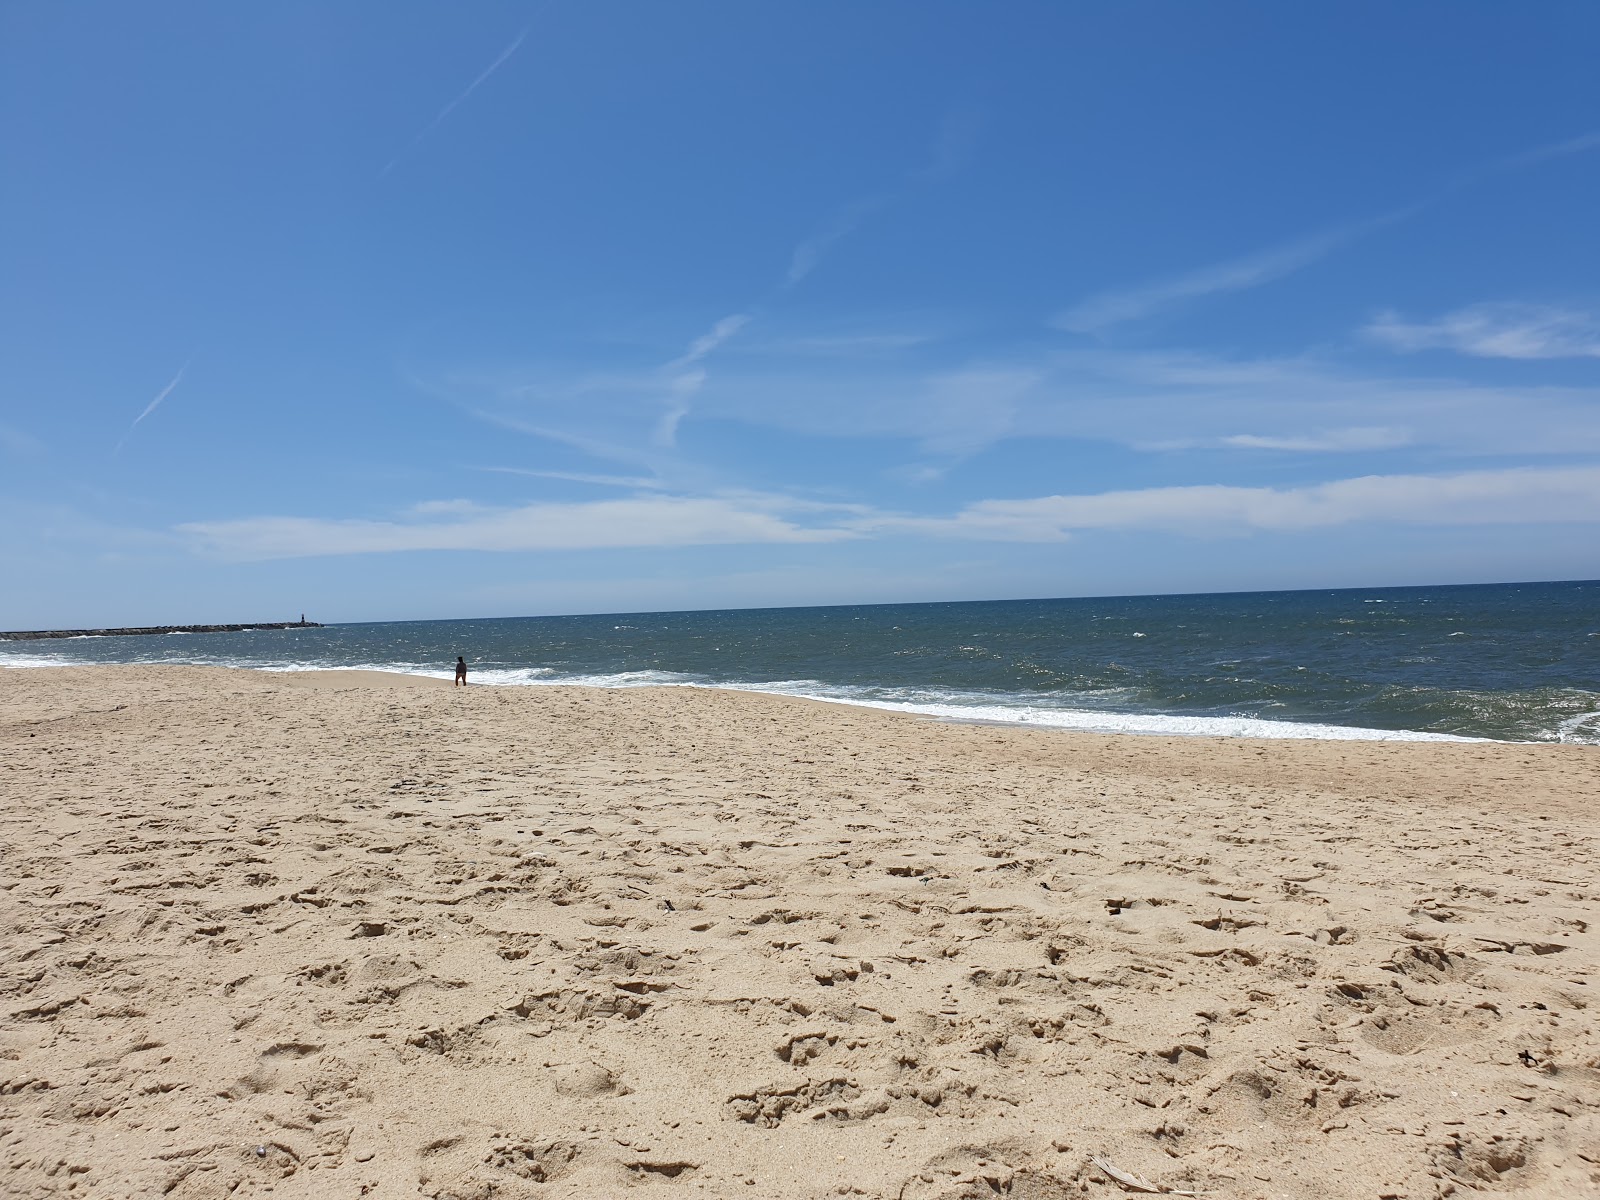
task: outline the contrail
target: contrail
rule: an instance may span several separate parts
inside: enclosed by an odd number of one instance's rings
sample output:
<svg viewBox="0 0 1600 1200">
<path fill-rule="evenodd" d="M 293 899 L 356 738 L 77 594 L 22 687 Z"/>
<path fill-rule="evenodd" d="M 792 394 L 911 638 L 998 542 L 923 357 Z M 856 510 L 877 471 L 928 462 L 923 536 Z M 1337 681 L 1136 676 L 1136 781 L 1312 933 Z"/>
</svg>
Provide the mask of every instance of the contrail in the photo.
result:
<svg viewBox="0 0 1600 1200">
<path fill-rule="evenodd" d="M 119 454 L 124 445 L 138 424 L 151 414 L 177 386 L 193 359 L 183 365 L 174 377 L 154 398 L 134 420 L 115 448 L 114 455 Z"/>
<path fill-rule="evenodd" d="M 528 35 L 531 27 L 525 27 L 488 67 L 481 72 L 458 96 L 445 105 L 427 125 L 393 158 L 380 171 L 379 178 L 386 176 L 406 155 L 441 123 L 516 52 Z"/>
</svg>

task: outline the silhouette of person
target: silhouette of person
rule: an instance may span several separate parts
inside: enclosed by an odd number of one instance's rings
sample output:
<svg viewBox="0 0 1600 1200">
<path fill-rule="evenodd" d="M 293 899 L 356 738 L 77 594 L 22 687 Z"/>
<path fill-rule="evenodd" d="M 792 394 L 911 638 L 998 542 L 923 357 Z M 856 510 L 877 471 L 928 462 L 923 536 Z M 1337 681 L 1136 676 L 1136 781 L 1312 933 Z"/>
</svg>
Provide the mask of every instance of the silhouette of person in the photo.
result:
<svg viewBox="0 0 1600 1200">
<path fill-rule="evenodd" d="M 455 667 L 455 677 L 454 686 L 467 686 L 467 665 L 463 657 L 459 656 Z"/>
</svg>

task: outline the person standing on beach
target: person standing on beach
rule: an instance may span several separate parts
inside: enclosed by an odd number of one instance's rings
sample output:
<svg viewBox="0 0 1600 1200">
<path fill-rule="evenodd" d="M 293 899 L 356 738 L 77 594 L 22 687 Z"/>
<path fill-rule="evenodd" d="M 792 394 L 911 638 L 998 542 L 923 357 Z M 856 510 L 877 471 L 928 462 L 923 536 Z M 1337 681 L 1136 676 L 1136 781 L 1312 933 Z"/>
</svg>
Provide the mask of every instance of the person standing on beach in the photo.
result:
<svg viewBox="0 0 1600 1200">
<path fill-rule="evenodd" d="M 467 665 L 464 660 L 464 657 L 459 656 L 455 668 L 455 675 L 454 686 L 466 686 L 467 682 Z"/>
</svg>

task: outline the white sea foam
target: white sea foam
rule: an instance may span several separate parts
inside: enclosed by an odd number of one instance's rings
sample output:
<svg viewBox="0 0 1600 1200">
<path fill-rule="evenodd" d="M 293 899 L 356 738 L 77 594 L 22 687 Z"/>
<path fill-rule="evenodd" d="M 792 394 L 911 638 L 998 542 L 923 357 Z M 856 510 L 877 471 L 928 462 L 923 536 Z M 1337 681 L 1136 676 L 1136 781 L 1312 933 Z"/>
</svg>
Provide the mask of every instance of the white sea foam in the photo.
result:
<svg viewBox="0 0 1600 1200">
<path fill-rule="evenodd" d="M 1236 716 L 1217 717 L 1196 715 L 1121 713 L 1090 710 L 1026 709 L 999 705 L 991 706 L 954 704 L 940 706 L 858 701 L 845 702 L 930 715 L 958 721 L 975 721 L 1048 727 L 1088 732 L 1176 736 L 1367 741 L 1475 741 L 1484 740 L 1421 731 L 1387 730 L 1316 723 L 1276 721 Z"/>
<path fill-rule="evenodd" d="M 874 688 L 827 684 L 816 680 L 788 680 L 756 682 L 716 681 L 676 672 L 649 670 L 588 674 L 562 674 L 551 668 L 473 667 L 470 678 L 474 684 L 494 686 L 578 686 L 608 688 L 661 687 L 699 687 L 770 694 L 900 712 L 959 722 L 977 722 L 1100 733 L 1251 738 L 1430 742 L 1487 740 L 1420 731 L 1375 729 L 1319 723 L 1270 720 L 1243 716 L 1212 716 L 1122 711 L 1072 706 L 1072 702 L 1117 703 L 1126 693 L 1110 690 L 1044 697 L 1003 696 L 929 688 Z M 369 670 L 450 679 L 454 671 L 416 662 L 302 663 L 241 658 L 182 660 L 164 656 L 143 662 L 222 666 L 276 672 Z M 0 666 L 66 666 L 84 664 L 43 654 L 0 655 Z M 1562 740 L 1588 740 L 1584 722 L 1600 717 L 1599 712 L 1564 723 Z"/>
<path fill-rule="evenodd" d="M 703 687 L 777 695 L 922 715 L 951 721 L 995 723 L 1099 733 L 1287 739 L 1418 741 L 1477 741 L 1486 740 L 1419 731 L 1374 729 L 1318 723 L 1278 721 L 1247 717 L 1122 712 L 1031 703 L 1024 699 L 929 689 L 876 689 L 830 685 L 814 680 L 754 682 L 711 682 L 684 674 L 662 671 L 640 671 L 609 674 L 563 676 L 549 671 L 536 678 L 516 678 L 529 672 L 490 669 L 474 673 L 479 683 L 506 686 L 532 684 L 620 688 L 643 687 Z M 884 693 L 913 693 L 916 698 L 888 699 Z"/>
<path fill-rule="evenodd" d="M 844 694 L 825 688 L 815 692 L 765 685 L 723 685 L 742 690 L 774 693 L 936 717 L 944 720 L 1030 726 L 1087 732 L 1179 736 L 1200 736 L 1280 739 L 1435 741 L 1467 741 L 1482 740 L 1419 731 L 1385 730 L 1316 723 L 1277 721 L 1246 717 L 1123 712 L 1039 706 L 1011 703 L 985 703 L 978 697 L 963 697 L 942 702 L 931 700 L 907 701 L 878 700 Z"/>
<path fill-rule="evenodd" d="M 81 662 L 43 653 L 16 653 L 0 652 L 0 668 L 35 668 L 86 665 Z"/>
<path fill-rule="evenodd" d="M 1578 715 L 1561 722 L 1558 728 L 1558 740 L 1562 742 L 1589 745 L 1600 744 L 1600 710 Z"/>
</svg>

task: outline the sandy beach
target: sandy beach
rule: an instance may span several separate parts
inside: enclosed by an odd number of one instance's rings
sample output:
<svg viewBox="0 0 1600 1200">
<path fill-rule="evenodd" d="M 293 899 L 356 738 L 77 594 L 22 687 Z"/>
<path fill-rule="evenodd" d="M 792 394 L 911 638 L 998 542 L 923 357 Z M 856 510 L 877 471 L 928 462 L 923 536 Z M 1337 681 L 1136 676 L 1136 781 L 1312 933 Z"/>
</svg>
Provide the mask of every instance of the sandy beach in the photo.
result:
<svg viewBox="0 0 1600 1200">
<path fill-rule="evenodd" d="M 1600 1029 L 1596 1023 L 1600 749 L 1546 745 L 1271 741 L 1113 737 L 964 724 L 753 694 L 695 689 L 453 688 L 437 680 L 356 672 L 277 674 L 179 666 L 0 670 L 0 1193 L 8 1197 L 603 1197 L 627 1193 L 765 1197 L 1028 1198 L 1134 1195 L 1142 1185 L 1228 1197 L 1600 1196 Z"/>
</svg>

